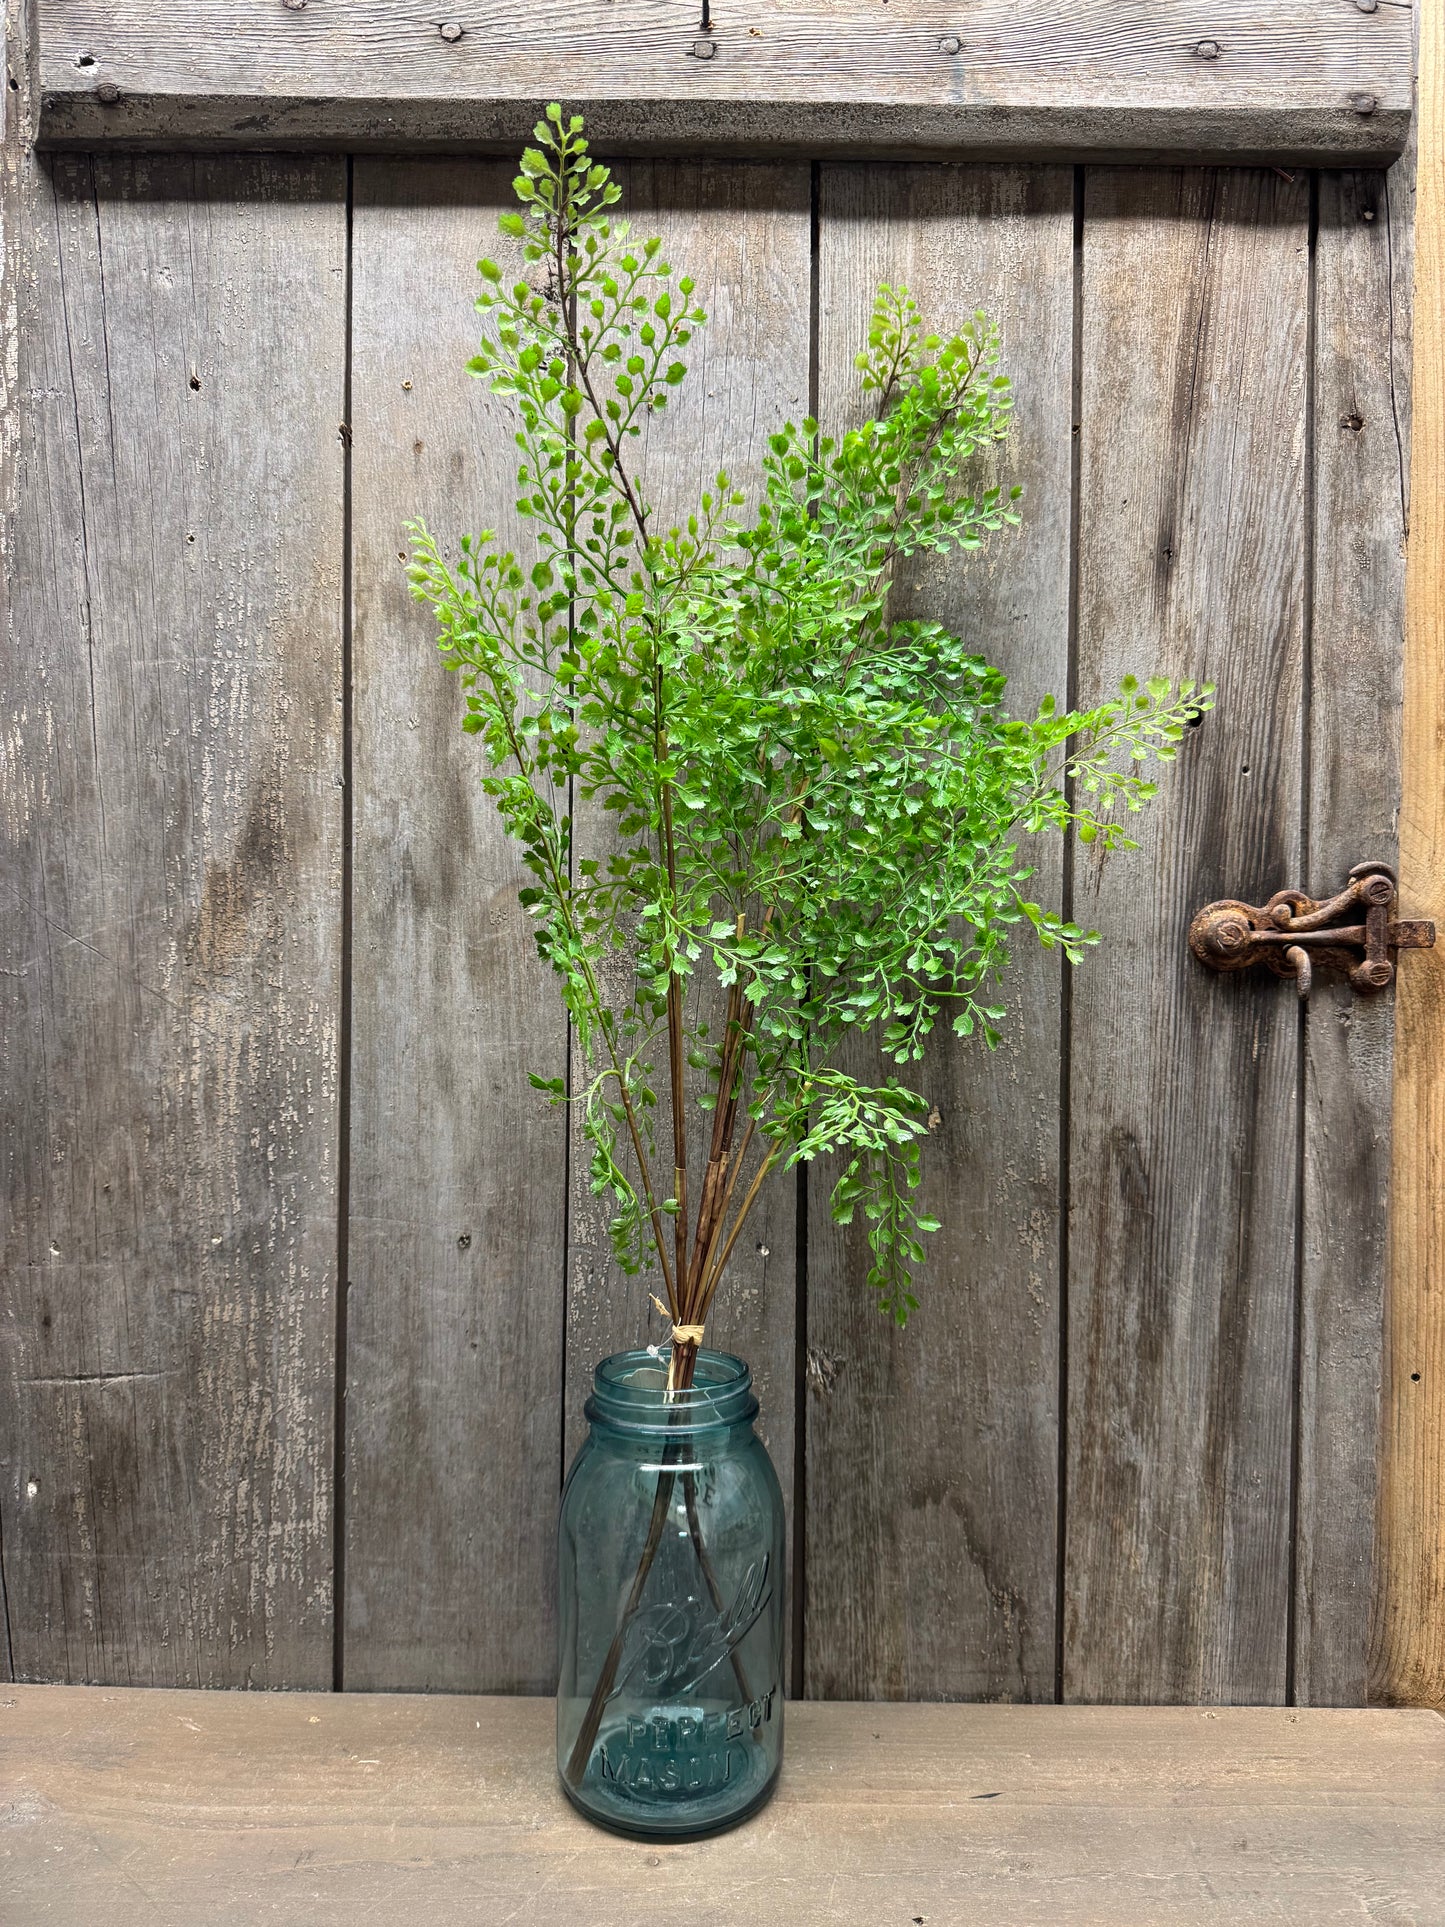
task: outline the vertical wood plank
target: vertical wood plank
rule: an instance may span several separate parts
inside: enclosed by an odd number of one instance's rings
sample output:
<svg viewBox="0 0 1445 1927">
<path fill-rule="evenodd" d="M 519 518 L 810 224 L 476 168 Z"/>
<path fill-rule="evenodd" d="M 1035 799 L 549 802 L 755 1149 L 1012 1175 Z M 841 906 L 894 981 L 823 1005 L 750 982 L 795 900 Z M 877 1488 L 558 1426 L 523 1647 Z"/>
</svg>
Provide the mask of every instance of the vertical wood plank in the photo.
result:
<svg viewBox="0 0 1445 1927">
<path fill-rule="evenodd" d="M 16 1674 L 151 1684 L 317 1686 L 330 1680 L 337 1006 L 339 1002 L 341 401 L 344 342 L 344 169 L 337 160 L 80 159 L 28 176 L 18 322 L 18 510 L 7 569 L 13 594 L 5 643 L 3 1009 L 5 1109 L 0 1499 Z"/>
<path fill-rule="evenodd" d="M 639 441 L 637 463 L 659 520 L 685 516 L 722 468 L 755 500 L 768 434 L 808 411 L 811 214 L 810 171 L 805 165 L 634 162 L 618 170 L 623 212 L 637 232 L 662 235 L 665 259 L 693 276 L 709 322 L 688 345 L 689 376 Z M 768 1190 L 736 1251 L 707 1328 L 708 1345 L 736 1352 L 750 1363 L 762 1406 L 759 1423 L 786 1494 L 792 1495 L 795 1361 L 795 1184 L 786 1173 Z M 597 1360 L 614 1351 L 664 1337 L 666 1330 L 649 1305 L 647 1281 L 627 1278 L 611 1260 L 605 1206 L 588 1192 L 586 1147 L 579 1134 L 574 1142 L 569 1253 L 566 1418 L 569 1457 L 583 1434 L 582 1408 Z M 598 855 L 608 828 L 600 810 L 579 814 L 579 845 Z M 689 1135 L 689 1166 L 701 1172 L 711 1120 L 700 1112 Z M 691 995 L 712 1010 L 714 1035 L 723 1009 L 714 987 L 699 978 Z"/>
<path fill-rule="evenodd" d="M 3 37 L 5 84 L 0 87 L 0 637 L 6 638 L 4 663 L 9 667 L 13 616 L 11 586 L 15 564 L 19 385 L 18 349 L 21 280 L 27 269 L 27 251 L 21 240 L 39 210 L 51 211 L 50 185 L 28 145 L 34 107 L 30 57 L 34 44 L 30 11 L 17 0 L 4 0 L 0 10 L 0 33 Z M 14 1474 L 4 1457 L 4 1433 L 0 1429 L 0 1682 L 14 1679 L 5 1540 L 15 1493 Z M 6 800 L 5 822 L 8 836 L 9 781 L 0 763 L 0 796 Z M 12 1149 L 4 1143 L 6 1186 Z"/>
<path fill-rule="evenodd" d="M 926 1090 L 941 1118 L 925 1156 L 927 1207 L 944 1222 L 920 1279 L 920 1306 L 903 1334 L 881 1318 L 863 1282 L 868 1260 L 862 1237 L 833 1227 L 826 1202 L 837 1173 L 821 1165 L 810 1175 L 808 1311 L 806 1691 L 815 1696 L 1051 1699 L 1054 1693 L 1058 1437 L 1059 973 L 1057 958 L 1020 942 L 1008 992 L 1011 1015 L 997 1053 L 946 1035 L 937 1039 Z M 1011 703 L 1027 714 L 1045 692 L 1067 695 L 1073 259 L 1072 169 L 828 166 L 821 173 L 820 418 L 833 433 L 864 408 L 853 364 L 879 282 L 906 283 L 931 327 L 953 329 L 981 305 L 999 325 L 1018 399 L 1013 441 L 994 461 L 1002 475 L 1026 484 L 1023 530 L 995 536 L 983 554 L 932 562 L 901 585 L 904 609 L 947 621 L 1009 674 Z M 1041 895 L 1058 901 L 1061 863 L 1057 847 L 1038 851 Z"/>
<path fill-rule="evenodd" d="M 1211 678 L 1219 704 L 1141 827 L 1142 851 L 1108 864 L 1080 855 L 1074 910 L 1106 943 L 1075 975 L 1072 1001 L 1070 1282 L 1064 1692 L 1070 1700 L 1275 1702 L 1286 1693 L 1296 1245 L 1298 1007 L 1274 977 L 1214 977 L 1194 964 L 1185 942 L 1191 911 L 1215 897 L 1263 898 L 1299 872 L 1305 400 L 1308 288 L 1307 181 L 1273 172 L 1096 170 L 1087 175 L 1083 273 L 1079 693 L 1085 703 L 1107 693 L 1128 669 Z"/>
<path fill-rule="evenodd" d="M 1445 1337 L 1445 1081 L 1440 1070 L 1445 1027 L 1445 947 L 1407 957 L 1397 991 L 1387 1388 L 1381 1490 L 1379 1579 L 1371 1655 L 1371 1695 L 1387 1702 L 1445 1707 Z M 1445 917 L 1445 518 L 1445 11 L 1437 2 L 1420 10 L 1414 263 L 1413 409 L 1400 843 L 1402 904 L 1405 916 Z M 1411 220 L 1409 197 L 1397 169 L 1389 177 L 1392 233 Z"/>
<path fill-rule="evenodd" d="M 513 507 L 514 428 L 506 407 L 464 368 L 481 328 L 473 309 L 478 256 L 501 253 L 495 215 L 513 203 L 504 162 L 356 161 L 353 245 L 353 956 L 344 1683 L 353 1688 L 546 1691 L 554 1678 L 553 1561 L 558 1482 L 566 1179 L 565 1121 L 526 1083 L 528 1070 L 555 1077 L 565 1067 L 565 1016 L 516 894 L 524 873 L 481 786 L 482 751 L 460 731 L 461 691 L 436 660 L 434 625 L 405 582 L 406 518 L 420 512 L 444 542 L 489 527 L 524 554 L 527 537 Z"/>
<path fill-rule="evenodd" d="M 1314 360 L 1314 542 L 1306 843 L 1311 893 L 1332 894 L 1362 859 L 1395 860 L 1399 798 L 1409 414 L 1409 218 L 1390 205 L 1402 182 L 1381 173 L 1325 173 L 1319 177 Z M 1367 1695 L 1384 1341 L 1394 996 L 1362 996 L 1337 977 L 1319 982 L 1306 1010 L 1303 1231 L 1294 1604 L 1294 1698 L 1302 1704 L 1364 1704 Z"/>
</svg>

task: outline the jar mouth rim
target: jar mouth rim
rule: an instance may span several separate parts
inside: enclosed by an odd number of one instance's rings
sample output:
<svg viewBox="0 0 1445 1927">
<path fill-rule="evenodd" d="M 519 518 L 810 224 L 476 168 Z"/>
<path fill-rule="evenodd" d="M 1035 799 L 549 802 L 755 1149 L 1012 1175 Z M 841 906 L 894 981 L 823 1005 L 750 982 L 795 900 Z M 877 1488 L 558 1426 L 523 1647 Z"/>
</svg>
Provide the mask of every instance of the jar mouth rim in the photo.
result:
<svg viewBox="0 0 1445 1927">
<path fill-rule="evenodd" d="M 669 1393 L 665 1387 L 671 1348 L 659 1347 L 619 1352 L 601 1360 L 595 1368 L 593 1391 L 584 1408 L 589 1421 L 601 1420 L 628 1430 L 671 1434 L 752 1421 L 759 1408 L 748 1365 L 736 1355 L 699 1348 L 692 1386 Z"/>
</svg>

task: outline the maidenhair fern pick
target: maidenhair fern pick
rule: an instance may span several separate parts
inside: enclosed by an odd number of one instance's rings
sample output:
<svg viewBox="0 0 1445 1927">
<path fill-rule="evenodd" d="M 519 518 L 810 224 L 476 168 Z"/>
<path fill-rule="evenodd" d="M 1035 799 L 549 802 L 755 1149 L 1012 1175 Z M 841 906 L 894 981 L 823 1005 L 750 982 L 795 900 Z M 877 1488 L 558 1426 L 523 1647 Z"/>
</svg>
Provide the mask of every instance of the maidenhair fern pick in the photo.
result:
<svg viewBox="0 0 1445 1927">
<path fill-rule="evenodd" d="M 1140 765 L 1174 757 L 1187 724 L 1211 705 L 1208 687 L 1126 679 L 1117 696 L 1085 711 L 1011 718 L 984 638 L 894 614 L 894 582 L 914 555 L 966 553 L 1016 521 L 1019 490 L 975 484 L 978 454 L 1007 437 L 1012 397 L 993 327 L 977 312 L 948 334 L 929 334 L 905 288 L 881 287 L 856 359 L 869 416 L 834 438 L 808 419 L 770 435 L 755 500 L 723 474 L 675 521 L 654 510 L 638 448 L 642 429 L 684 382 L 688 347 L 706 319 L 692 280 L 614 216 L 619 186 L 590 154 L 580 121 L 548 108 L 500 226 L 522 253 L 521 275 L 481 262 L 485 338 L 470 367 L 516 410 L 516 507 L 535 535 L 525 557 L 483 532 L 448 560 L 420 522 L 413 525 L 412 584 L 437 615 L 443 658 L 465 687 L 464 729 L 479 738 L 488 790 L 531 875 L 522 898 L 575 1030 L 576 1080 L 531 1079 L 555 1103 L 577 1106 L 619 1263 L 657 1287 L 673 1324 L 672 1383 L 687 1385 L 712 1300 L 762 1187 L 802 1160 L 833 1160 L 832 1216 L 865 1223 L 879 1305 L 903 1324 L 932 1221 L 914 1205 L 930 1105 L 919 1075 L 940 1026 L 996 1043 L 1009 946 L 1020 931 L 1076 961 L 1097 938 L 1032 899 L 1026 839 L 1069 829 L 1107 849 L 1131 847 L 1122 825 L 1154 792 Z M 896 1072 L 870 1085 L 855 1076 L 860 1032 L 876 1036 Z M 706 1159 L 689 1168 L 688 1120 L 710 1112 Z M 610 818 L 606 848 L 587 848 L 573 825 Z"/>
</svg>

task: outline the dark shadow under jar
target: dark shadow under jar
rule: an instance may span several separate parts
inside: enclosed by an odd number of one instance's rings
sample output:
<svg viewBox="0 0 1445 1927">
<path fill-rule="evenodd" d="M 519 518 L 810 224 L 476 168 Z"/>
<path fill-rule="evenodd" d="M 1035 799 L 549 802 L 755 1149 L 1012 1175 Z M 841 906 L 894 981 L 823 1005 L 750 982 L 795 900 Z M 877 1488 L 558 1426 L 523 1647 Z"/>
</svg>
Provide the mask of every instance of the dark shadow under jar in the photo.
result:
<svg viewBox="0 0 1445 1927">
<path fill-rule="evenodd" d="M 564 1487 L 559 1525 L 559 1609 L 558 1762 L 564 1791 L 581 1812 L 615 1830 L 646 1839 L 694 1837 L 733 1825 L 763 1805 L 777 1783 L 783 1736 L 784 1511 L 777 1475 L 753 1424 L 759 1407 L 745 1363 L 725 1354 L 699 1351 L 692 1386 L 670 1394 L 666 1391 L 667 1356 L 634 1350 L 598 1364 L 586 1412 L 591 1427 Z"/>
</svg>

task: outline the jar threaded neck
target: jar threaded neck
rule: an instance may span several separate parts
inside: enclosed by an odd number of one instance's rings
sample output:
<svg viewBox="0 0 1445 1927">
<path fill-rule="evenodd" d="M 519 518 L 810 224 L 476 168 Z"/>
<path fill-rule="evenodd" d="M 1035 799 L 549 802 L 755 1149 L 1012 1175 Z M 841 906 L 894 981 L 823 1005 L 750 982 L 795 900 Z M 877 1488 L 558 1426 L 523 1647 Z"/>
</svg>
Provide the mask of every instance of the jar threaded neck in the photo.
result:
<svg viewBox="0 0 1445 1927">
<path fill-rule="evenodd" d="M 603 1360 L 595 1368 L 593 1389 L 584 1410 L 590 1423 L 600 1422 L 630 1433 L 676 1437 L 714 1429 L 751 1424 L 759 1409 L 748 1366 L 734 1355 L 699 1349 L 691 1387 L 667 1392 L 668 1348 L 622 1351 Z"/>
</svg>

